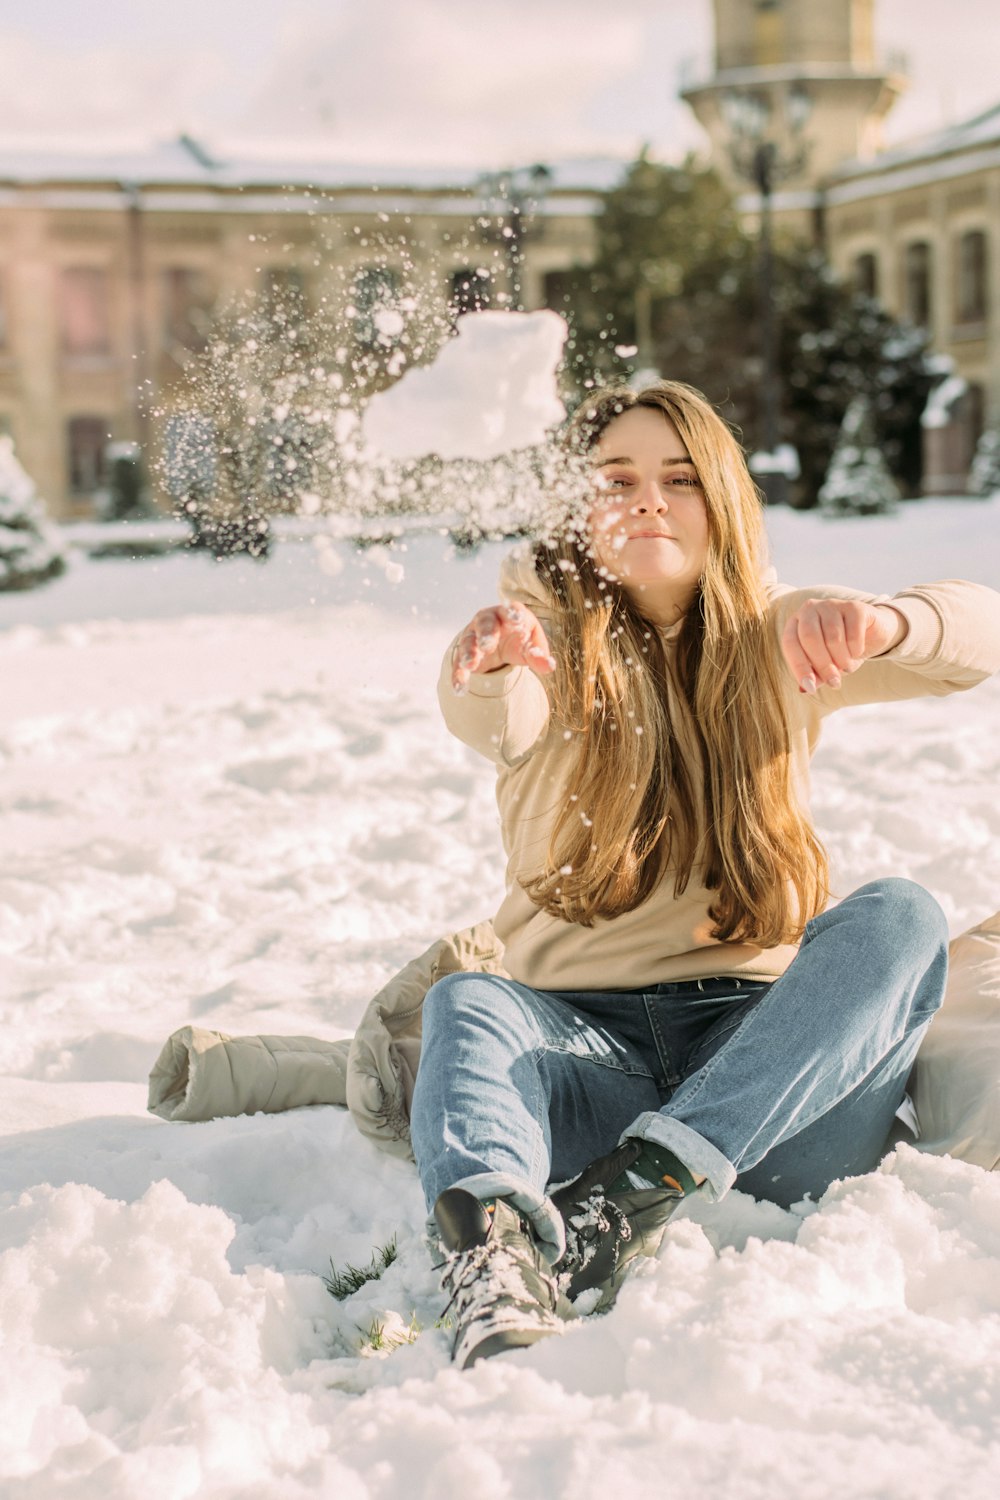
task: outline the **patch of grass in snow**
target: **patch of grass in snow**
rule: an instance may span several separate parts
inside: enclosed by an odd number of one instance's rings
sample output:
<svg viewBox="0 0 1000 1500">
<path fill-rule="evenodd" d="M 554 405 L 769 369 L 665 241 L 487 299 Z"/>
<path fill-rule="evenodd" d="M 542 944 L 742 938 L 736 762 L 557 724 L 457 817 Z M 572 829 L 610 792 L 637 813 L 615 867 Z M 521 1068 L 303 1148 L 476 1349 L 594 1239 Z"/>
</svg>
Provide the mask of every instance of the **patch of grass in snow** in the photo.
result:
<svg viewBox="0 0 1000 1500">
<path fill-rule="evenodd" d="M 392 1352 L 396 1349 L 415 1342 L 424 1330 L 424 1326 L 420 1322 L 415 1311 L 412 1311 L 409 1325 L 387 1328 L 386 1323 L 377 1317 L 373 1318 L 367 1330 L 359 1330 L 362 1334 L 359 1351 L 363 1355 L 374 1353 Z M 453 1326 L 453 1319 L 446 1315 L 435 1320 L 433 1326 L 434 1330 L 450 1330 Z"/>
<path fill-rule="evenodd" d="M 387 1329 L 385 1323 L 377 1317 L 373 1318 L 368 1328 L 363 1333 L 360 1345 L 360 1353 L 365 1354 L 372 1352 L 391 1352 L 397 1348 L 414 1343 L 423 1330 L 414 1310 L 408 1326 Z"/>
<path fill-rule="evenodd" d="M 370 1281 L 378 1279 L 397 1257 L 398 1252 L 396 1239 L 393 1235 L 388 1244 L 373 1252 L 371 1260 L 367 1266 L 359 1267 L 349 1265 L 340 1271 L 330 1262 L 330 1275 L 322 1278 L 329 1294 L 339 1301 L 344 1301 Z"/>
</svg>

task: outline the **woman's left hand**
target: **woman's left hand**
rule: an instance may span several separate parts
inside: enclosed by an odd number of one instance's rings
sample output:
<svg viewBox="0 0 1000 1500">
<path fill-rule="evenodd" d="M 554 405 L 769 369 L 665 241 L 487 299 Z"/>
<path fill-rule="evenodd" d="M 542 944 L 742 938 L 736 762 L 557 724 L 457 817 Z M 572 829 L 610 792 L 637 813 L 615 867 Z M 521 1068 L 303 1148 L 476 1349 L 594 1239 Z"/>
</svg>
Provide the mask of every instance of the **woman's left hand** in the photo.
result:
<svg viewBox="0 0 1000 1500">
<path fill-rule="evenodd" d="M 820 685 L 840 688 L 843 675 L 856 671 L 866 659 L 883 654 L 905 637 L 908 627 L 904 617 L 891 606 L 873 604 L 860 600 L 836 599 L 813 599 L 800 606 L 787 621 L 781 638 L 782 651 L 801 693 L 815 693 Z"/>
</svg>

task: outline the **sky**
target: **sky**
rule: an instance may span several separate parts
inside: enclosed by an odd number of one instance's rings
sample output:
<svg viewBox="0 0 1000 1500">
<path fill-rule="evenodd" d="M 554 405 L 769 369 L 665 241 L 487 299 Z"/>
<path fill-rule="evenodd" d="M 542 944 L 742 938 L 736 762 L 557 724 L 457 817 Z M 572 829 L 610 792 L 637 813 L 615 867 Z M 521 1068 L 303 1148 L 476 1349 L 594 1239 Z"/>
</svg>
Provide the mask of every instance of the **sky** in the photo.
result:
<svg viewBox="0 0 1000 1500">
<path fill-rule="evenodd" d="M 485 8 L 461 0 L 169 0 L 31 0 L 0 0 L 0 139 L 7 143 L 28 138 L 141 146 L 189 131 L 223 152 L 240 148 L 265 155 L 321 155 L 332 160 L 484 166 L 567 156 L 631 155 L 645 141 L 664 159 L 698 147 L 705 138 L 677 94 L 681 68 L 688 58 L 708 66 L 712 45 L 712 0 L 499 0 Z M 972 115 L 1000 101 L 1000 21 L 995 0 L 950 0 L 944 27 L 941 0 L 877 0 L 878 41 L 882 50 L 906 54 L 912 83 L 887 121 L 886 142 L 893 143 Z"/>
</svg>

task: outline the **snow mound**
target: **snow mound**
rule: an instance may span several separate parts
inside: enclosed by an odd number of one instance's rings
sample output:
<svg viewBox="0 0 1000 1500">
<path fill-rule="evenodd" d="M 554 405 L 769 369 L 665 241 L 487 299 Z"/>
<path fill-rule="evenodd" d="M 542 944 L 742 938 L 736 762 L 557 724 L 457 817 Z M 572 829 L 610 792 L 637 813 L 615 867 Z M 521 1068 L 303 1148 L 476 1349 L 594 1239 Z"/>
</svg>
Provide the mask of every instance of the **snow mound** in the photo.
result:
<svg viewBox="0 0 1000 1500">
<path fill-rule="evenodd" d="M 263 569 L 243 560 L 218 568 L 193 553 L 141 564 L 83 559 L 45 591 L 0 597 L 0 1021 L 0 1492 L 5 1500 L 437 1500 L 604 1500 L 608 1493 L 752 1500 L 994 1500 L 1000 1449 L 1000 1174 L 901 1148 L 874 1174 L 845 1182 L 791 1212 L 732 1193 L 722 1204 L 685 1204 L 656 1259 L 639 1264 L 607 1317 L 586 1319 L 533 1350 L 456 1372 L 415 1171 L 361 1139 L 345 1111 L 321 1108 L 173 1126 L 145 1113 L 145 1076 L 168 1032 L 188 1022 L 233 1033 L 345 1035 L 388 976 L 438 935 L 484 917 L 501 899 L 503 866 L 490 767 L 444 733 L 433 694 L 441 654 L 452 634 L 493 592 L 502 545 L 456 555 L 445 537 L 408 539 L 401 579 L 381 556 L 327 575 L 311 546 L 281 546 Z M 814 765 L 814 809 L 840 892 L 890 872 L 919 880 L 944 904 L 955 933 L 996 908 L 1000 886 L 1000 676 L 968 695 L 871 706 L 832 718 Z M 949 573 L 995 583 L 1000 501 L 937 501 L 830 526 L 817 514 L 777 511 L 767 519 L 782 577 L 803 586 L 821 576 L 877 591 Z M 365 1265 L 395 1235 L 398 1255 L 385 1272 L 340 1302 L 325 1291 L 323 1273 Z"/>
<path fill-rule="evenodd" d="M 364 414 L 363 431 L 367 446 L 387 459 L 406 460 L 433 454 L 442 459 L 491 459 L 544 442 L 548 430 L 563 420 L 566 412 L 555 388 L 555 375 L 567 334 L 566 322 L 551 310 L 526 314 L 486 311 L 467 314 L 459 320 L 455 338 L 446 343 L 431 367 L 410 369 L 394 386 L 372 398 Z"/>
</svg>

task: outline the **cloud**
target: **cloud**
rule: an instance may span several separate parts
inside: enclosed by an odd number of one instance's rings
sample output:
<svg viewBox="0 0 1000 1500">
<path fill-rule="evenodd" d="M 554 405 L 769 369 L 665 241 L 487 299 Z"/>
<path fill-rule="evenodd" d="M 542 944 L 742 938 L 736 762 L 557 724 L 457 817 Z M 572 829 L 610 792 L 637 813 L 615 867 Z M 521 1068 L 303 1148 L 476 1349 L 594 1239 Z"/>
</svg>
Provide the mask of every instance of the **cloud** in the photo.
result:
<svg viewBox="0 0 1000 1500">
<path fill-rule="evenodd" d="M 602 0 L 511 0 L 476 10 L 464 0 L 421 0 L 421 4 L 400 5 L 397 0 L 370 0 L 330 18 L 329 11 L 299 11 L 287 22 L 273 70 L 257 90 L 239 127 L 272 135 L 322 133 L 331 148 L 346 155 L 467 162 L 536 150 L 551 154 L 574 149 L 606 151 L 641 134 L 641 124 L 629 123 L 629 86 L 644 62 L 644 38 L 657 9 L 656 0 L 636 0 L 626 7 L 612 7 Z M 592 99 L 612 86 L 621 89 L 623 122 L 619 141 L 586 123 Z"/>
<path fill-rule="evenodd" d="M 231 71 L 220 54 L 184 42 L 168 49 L 121 45 L 59 46 L 21 32 L 0 33 L 0 54 L 4 59 L 4 86 L 0 99 L 0 132 L 84 136 L 123 134 L 144 140 L 155 134 L 173 135 L 180 127 L 199 129 L 217 114 L 211 102 L 232 85 Z"/>
</svg>

